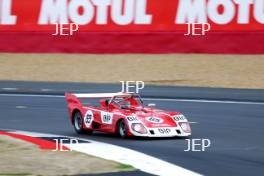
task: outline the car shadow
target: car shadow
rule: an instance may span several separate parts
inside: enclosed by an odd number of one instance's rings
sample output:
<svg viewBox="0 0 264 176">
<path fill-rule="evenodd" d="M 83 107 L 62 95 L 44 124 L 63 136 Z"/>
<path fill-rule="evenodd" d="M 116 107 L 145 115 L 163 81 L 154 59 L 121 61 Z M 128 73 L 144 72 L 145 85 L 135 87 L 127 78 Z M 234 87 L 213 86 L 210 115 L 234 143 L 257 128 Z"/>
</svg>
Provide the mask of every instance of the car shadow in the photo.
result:
<svg viewBox="0 0 264 176">
<path fill-rule="evenodd" d="M 181 137 L 177 136 L 173 137 L 144 137 L 132 136 L 124 138 L 122 138 L 114 134 L 108 133 L 98 132 L 94 132 L 94 133 L 90 135 L 86 134 L 78 135 L 80 137 L 89 139 L 93 140 L 98 139 L 112 139 L 116 140 L 131 141 L 150 141 L 167 140 L 183 140 L 191 138 L 189 137 Z"/>
</svg>

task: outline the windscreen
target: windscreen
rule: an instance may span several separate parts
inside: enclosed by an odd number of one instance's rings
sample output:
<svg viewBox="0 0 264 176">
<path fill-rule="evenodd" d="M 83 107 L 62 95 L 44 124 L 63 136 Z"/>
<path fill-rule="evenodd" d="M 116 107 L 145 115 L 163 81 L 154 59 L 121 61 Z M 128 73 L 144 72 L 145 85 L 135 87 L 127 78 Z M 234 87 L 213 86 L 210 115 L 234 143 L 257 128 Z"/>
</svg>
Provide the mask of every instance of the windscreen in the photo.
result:
<svg viewBox="0 0 264 176">
<path fill-rule="evenodd" d="M 143 106 L 143 102 L 140 97 L 139 95 L 135 94 L 136 95 L 124 96 L 117 96 L 112 99 L 111 104 L 113 104 L 113 105 L 122 109 L 128 109 L 134 107 L 138 107 Z"/>
</svg>

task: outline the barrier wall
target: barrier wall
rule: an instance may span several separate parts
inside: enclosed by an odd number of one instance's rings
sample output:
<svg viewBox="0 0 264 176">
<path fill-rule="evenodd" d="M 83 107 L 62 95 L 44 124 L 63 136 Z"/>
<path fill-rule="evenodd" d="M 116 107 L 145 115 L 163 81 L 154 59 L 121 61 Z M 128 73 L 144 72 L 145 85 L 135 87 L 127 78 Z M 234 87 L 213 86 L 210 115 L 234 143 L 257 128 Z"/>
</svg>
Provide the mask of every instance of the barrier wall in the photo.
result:
<svg viewBox="0 0 264 176">
<path fill-rule="evenodd" d="M 264 0 L 170 0 L 166 1 L 162 0 L 0 0 L 0 52 L 66 52 L 70 53 L 74 52 L 89 53 L 203 53 L 226 53 L 259 54 L 264 53 L 264 47 L 262 43 L 264 38 Z M 55 23 L 75 23 L 79 24 L 79 28 L 78 32 L 72 36 L 52 36 L 51 34 L 55 32 Z M 186 23 L 210 23 L 212 29 L 204 36 L 184 36 L 188 29 Z"/>
</svg>

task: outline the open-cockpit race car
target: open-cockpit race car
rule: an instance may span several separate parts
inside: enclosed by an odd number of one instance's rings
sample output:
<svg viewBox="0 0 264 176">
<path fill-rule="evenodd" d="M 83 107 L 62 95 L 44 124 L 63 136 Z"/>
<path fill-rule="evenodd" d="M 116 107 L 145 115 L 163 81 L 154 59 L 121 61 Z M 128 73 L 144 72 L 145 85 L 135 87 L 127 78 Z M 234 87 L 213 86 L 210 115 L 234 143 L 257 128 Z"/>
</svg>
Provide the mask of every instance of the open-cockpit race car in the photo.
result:
<svg viewBox="0 0 264 176">
<path fill-rule="evenodd" d="M 65 93 L 68 105 L 70 120 L 74 128 L 77 133 L 86 133 L 90 134 L 94 131 L 99 131 L 109 133 L 115 133 L 122 137 L 134 136 L 157 137 L 187 136 L 191 135 L 191 129 L 188 121 L 182 113 L 178 112 L 169 112 L 153 108 L 154 104 L 149 104 L 148 106 L 144 106 L 142 99 L 138 94 L 120 93 L 108 93 L 86 94 L 75 94 Z"/>
</svg>

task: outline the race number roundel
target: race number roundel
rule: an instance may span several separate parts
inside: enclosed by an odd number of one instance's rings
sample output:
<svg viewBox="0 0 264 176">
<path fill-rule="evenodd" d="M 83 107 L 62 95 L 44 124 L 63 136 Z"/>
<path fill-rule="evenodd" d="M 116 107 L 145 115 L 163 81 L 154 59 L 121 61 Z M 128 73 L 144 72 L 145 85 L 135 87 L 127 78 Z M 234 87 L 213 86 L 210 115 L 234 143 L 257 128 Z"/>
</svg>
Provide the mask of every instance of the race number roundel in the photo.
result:
<svg viewBox="0 0 264 176">
<path fill-rule="evenodd" d="M 93 112 L 90 110 L 88 110 L 85 115 L 84 119 L 84 123 L 86 127 L 86 128 L 90 128 L 91 124 L 93 120 Z"/>
</svg>

